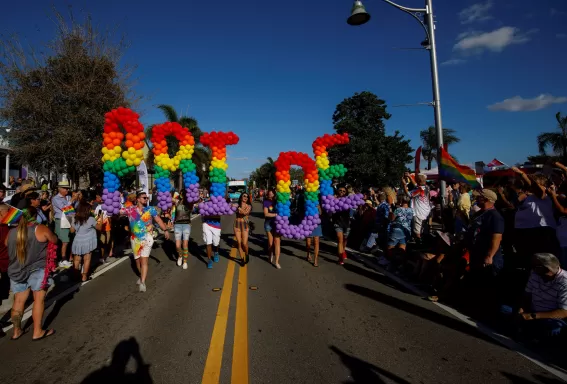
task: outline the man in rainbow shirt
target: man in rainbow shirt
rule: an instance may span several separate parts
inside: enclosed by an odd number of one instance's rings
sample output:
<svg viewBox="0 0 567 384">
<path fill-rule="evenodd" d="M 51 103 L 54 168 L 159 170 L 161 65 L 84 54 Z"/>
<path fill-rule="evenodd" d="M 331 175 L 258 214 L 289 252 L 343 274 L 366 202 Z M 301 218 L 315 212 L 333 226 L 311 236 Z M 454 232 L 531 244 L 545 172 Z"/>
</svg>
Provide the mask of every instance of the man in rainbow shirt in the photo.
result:
<svg viewBox="0 0 567 384">
<path fill-rule="evenodd" d="M 126 208 L 121 208 L 120 213 L 128 217 L 130 225 L 131 237 L 131 245 L 134 257 L 140 276 L 137 282 L 140 292 L 146 292 L 146 281 L 148 270 L 148 259 L 154 243 L 153 232 L 153 219 L 157 223 L 164 232 L 165 239 L 169 241 L 169 232 L 164 222 L 161 220 L 155 207 L 151 206 L 147 206 L 148 198 L 147 193 L 143 192 L 137 192 L 136 199 L 136 205 Z"/>
</svg>

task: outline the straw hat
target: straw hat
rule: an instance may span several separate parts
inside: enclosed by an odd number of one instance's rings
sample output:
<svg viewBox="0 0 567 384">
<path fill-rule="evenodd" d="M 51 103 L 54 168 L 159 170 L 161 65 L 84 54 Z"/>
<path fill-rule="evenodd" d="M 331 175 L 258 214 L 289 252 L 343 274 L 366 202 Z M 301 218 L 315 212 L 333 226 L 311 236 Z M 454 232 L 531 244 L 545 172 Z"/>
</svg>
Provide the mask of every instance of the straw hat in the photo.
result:
<svg viewBox="0 0 567 384">
<path fill-rule="evenodd" d="M 57 187 L 60 188 L 65 188 L 69 189 L 71 188 L 70 184 L 68 180 L 63 180 L 60 182 L 59 183 Z"/>
<path fill-rule="evenodd" d="M 34 190 L 36 190 L 38 189 L 31 184 L 25 184 L 20 187 L 20 193 L 26 193 L 28 191 L 30 192 Z"/>
</svg>

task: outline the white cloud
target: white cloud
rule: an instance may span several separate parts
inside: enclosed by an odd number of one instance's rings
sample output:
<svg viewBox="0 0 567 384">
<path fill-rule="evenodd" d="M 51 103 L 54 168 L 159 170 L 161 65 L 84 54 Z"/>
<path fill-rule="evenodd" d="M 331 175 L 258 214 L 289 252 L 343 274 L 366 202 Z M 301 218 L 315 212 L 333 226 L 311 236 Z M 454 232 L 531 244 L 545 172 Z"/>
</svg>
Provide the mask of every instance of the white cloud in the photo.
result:
<svg viewBox="0 0 567 384">
<path fill-rule="evenodd" d="M 443 65 L 457 65 L 462 64 L 466 62 L 467 61 L 463 59 L 453 58 L 454 59 L 450 59 L 440 64 Z"/>
<path fill-rule="evenodd" d="M 488 20 L 493 18 L 487 13 L 492 9 L 493 5 L 492 0 L 487 1 L 482 3 L 476 3 L 469 7 L 462 10 L 459 14 L 460 19 L 462 24 L 467 24 L 475 22 L 479 22 Z"/>
<path fill-rule="evenodd" d="M 525 99 L 519 96 L 512 97 L 501 102 L 498 102 L 487 107 L 489 110 L 496 111 L 521 112 L 524 111 L 535 111 L 540 110 L 555 104 L 567 103 L 567 97 L 556 97 L 550 94 L 542 94 L 532 99 Z"/>
<path fill-rule="evenodd" d="M 465 34 L 459 34 L 458 41 L 454 46 L 453 50 L 465 53 L 481 53 L 485 50 L 489 50 L 495 52 L 500 52 L 510 45 L 526 43 L 531 39 L 530 35 L 537 32 L 537 30 L 531 30 L 526 33 L 520 33 L 519 29 L 513 27 L 505 26 L 493 31 L 481 33 L 477 32 L 472 32 Z"/>
<path fill-rule="evenodd" d="M 567 38 L 567 34 L 565 33 L 557 33 L 556 36 L 558 39 L 565 39 Z"/>
</svg>

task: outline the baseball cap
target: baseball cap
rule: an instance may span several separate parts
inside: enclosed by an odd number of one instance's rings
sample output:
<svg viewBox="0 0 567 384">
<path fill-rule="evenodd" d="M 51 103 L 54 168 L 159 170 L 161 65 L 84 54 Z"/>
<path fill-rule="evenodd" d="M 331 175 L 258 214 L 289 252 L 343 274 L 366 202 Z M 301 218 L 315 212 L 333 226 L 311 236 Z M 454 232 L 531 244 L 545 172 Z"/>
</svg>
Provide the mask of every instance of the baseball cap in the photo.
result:
<svg viewBox="0 0 567 384">
<path fill-rule="evenodd" d="M 483 189 L 480 194 L 482 196 L 487 200 L 493 202 L 493 203 L 497 201 L 497 197 L 496 193 L 491 190 L 487 189 Z"/>
</svg>

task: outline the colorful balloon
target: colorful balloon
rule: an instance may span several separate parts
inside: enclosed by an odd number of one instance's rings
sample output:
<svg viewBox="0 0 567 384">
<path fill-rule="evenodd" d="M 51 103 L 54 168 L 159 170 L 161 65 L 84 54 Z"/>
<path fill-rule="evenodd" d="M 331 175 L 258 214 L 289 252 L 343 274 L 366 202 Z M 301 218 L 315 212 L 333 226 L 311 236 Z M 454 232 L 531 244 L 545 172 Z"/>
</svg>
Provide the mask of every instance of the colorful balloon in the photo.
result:
<svg viewBox="0 0 567 384">
<path fill-rule="evenodd" d="M 303 239 L 310 235 L 315 228 L 321 223 L 318 210 L 319 180 L 316 163 L 306 154 L 295 152 L 283 152 L 278 158 L 274 164 L 276 168 L 276 193 L 277 197 L 276 208 L 277 215 L 275 219 L 276 223 L 276 229 L 279 234 L 285 237 L 297 239 Z M 292 225 L 289 223 L 290 209 L 291 182 L 289 172 L 292 165 L 298 165 L 303 169 L 305 186 L 305 216 L 299 225 Z"/>
<path fill-rule="evenodd" d="M 316 159 L 316 163 L 320 180 L 320 190 L 322 197 L 322 206 L 328 213 L 333 213 L 345 210 L 355 209 L 359 206 L 365 204 L 364 199 L 362 194 L 354 194 L 339 198 L 335 197 L 332 185 L 333 179 L 337 179 L 342 177 L 346 174 L 347 170 L 342 164 L 334 165 L 330 165 L 327 150 L 336 145 L 346 144 L 350 141 L 347 133 L 343 134 L 335 134 L 331 135 L 327 134 L 316 139 L 312 145 L 314 153 Z"/>
<path fill-rule="evenodd" d="M 201 144 L 210 148 L 212 155 L 211 164 L 209 168 L 209 178 L 211 183 L 210 192 L 211 200 L 199 204 L 199 212 L 205 216 L 212 216 L 231 215 L 236 211 L 236 207 L 234 207 L 226 201 L 226 189 L 227 181 L 226 172 L 228 165 L 226 162 L 226 145 L 236 145 L 239 141 L 239 137 L 232 132 L 214 132 L 203 134 L 200 139 Z"/>
<path fill-rule="evenodd" d="M 103 164 L 104 178 L 103 207 L 110 215 L 118 213 L 120 208 L 120 193 L 118 190 L 120 186 L 120 182 L 119 178 L 131 172 L 134 172 L 143 159 L 143 149 L 145 135 L 143 126 L 139 121 L 139 115 L 127 108 L 119 107 L 105 114 L 105 119 L 103 137 L 102 160 Z M 121 145 L 126 137 L 126 150 L 123 151 Z M 126 131 L 126 136 L 122 131 Z"/>
<path fill-rule="evenodd" d="M 151 139 L 154 156 L 155 183 L 158 193 L 158 208 L 165 210 L 172 206 L 170 178 L 170 172 L 174 172 L 178 169 L 182 169 L 184 183 L 187 193 L 187 198 L 189 202 L 196 202 L 199 198 L 199 180 L 196 171 L 196 165 L 193 163 L 192 158 L 194 151 L 195 141 L 191 133 L 188 128 L 183 127 L 179 124 L 174 122 L 167 122 L 162 124 L 156 125 L 152 129 L 152 135 Z M 169 158 L 166 136 L 173 136 L 180 142 L 180 147 L 173 159 Z"/>
</svg>

